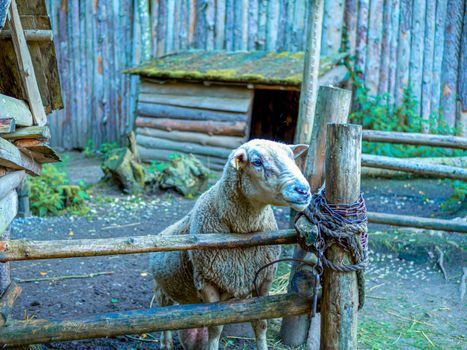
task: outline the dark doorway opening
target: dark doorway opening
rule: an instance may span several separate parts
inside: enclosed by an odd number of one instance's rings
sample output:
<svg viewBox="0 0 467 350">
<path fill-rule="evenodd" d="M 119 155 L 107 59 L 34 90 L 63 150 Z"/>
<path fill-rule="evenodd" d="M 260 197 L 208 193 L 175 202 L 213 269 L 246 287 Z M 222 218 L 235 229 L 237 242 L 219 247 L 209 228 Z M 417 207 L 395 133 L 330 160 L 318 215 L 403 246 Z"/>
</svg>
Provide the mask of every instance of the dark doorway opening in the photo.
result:
<svg viewBox="0 0 467 350">
<path fill-rule="evenodd" d="M 255 93 L 250 134 L 250 139 L 257 138 L 269 139 L 275 141 L 279 141 L 287 143 L 292 143 L 294 138 L 299 107 L 299 101 L 300 91 L 262 90 L 257 89 Z"/>
</svg>

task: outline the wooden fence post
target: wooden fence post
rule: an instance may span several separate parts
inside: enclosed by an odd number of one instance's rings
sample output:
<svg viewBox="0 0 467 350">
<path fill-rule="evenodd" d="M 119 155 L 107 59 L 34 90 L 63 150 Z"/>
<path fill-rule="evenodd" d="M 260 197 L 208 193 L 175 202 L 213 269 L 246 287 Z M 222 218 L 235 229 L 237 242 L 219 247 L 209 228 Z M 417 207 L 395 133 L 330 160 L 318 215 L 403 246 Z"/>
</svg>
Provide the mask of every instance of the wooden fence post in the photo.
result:
<svg viewBox="0 0 467 350">
<path fill-rule="evenodd" d="M 357 327 L 358 293 L 356 272 L 342 273 L 333 271 L 325 268 L 323 278 L 323 290 L 321 302 L 321 350 L 334 349 L 357 349 Z M 327 130 L 326 175 L 326 199 L 330 204 L 345 203 L 352 203 L 358 200 L 360 193 L 361 147 L 361 126 L 344 124 L 329 124 Z M 342 265 L 348 265 L 353 263 L 349 253 L 334 243 L 326 252 L 326 257 L 335 264 Z"/>
<path fill-rule="evenodd" d="M 306 165 L 305 176 L 310 184 L 312 192 L 315 192 L 323 185 L 325 173 L 324 169 L 326 137 L 326 125 L 329 123 L 346 123 L 350 108 L 352 95 L 351 91 L 327 86 L 321 86 L 318 91 L 315 116 L 312 129 L 310 145 L 306 161 Z M 305 341 L 309 327 L 309 316 L 305 315 L 284 318 L 281 329 L 281 337 L 284 344 L 291 346 L 297 346 L 303 344 Z M 296 264 L 292 268 L 288 291 L 292 293 L 295 285 L 299 288 L 295 292 L 309 292 L 309 290 L 305 290 L 310 283 L 303 283 L 307 276 L 301 273 L 297 273 Z M 294 258 L 303 259 L 308 253 L 297 245 L 294 252 Z"/>
</svg>

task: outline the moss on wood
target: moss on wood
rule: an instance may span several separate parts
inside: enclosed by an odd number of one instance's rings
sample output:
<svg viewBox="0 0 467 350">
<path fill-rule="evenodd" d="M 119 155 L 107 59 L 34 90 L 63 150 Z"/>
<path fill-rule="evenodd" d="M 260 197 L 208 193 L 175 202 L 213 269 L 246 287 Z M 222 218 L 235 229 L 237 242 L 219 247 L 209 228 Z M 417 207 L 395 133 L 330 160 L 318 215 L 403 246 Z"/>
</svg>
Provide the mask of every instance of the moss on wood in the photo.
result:
<svg viewBox="0 0 467 350">
<path fill-rule="evenodd" d="M 149 61 L 137 67 L 127 70 L 126 73 L 161 79 L 201 80 L 244 83 L 297 86 L 301 84 L 304 60 L 303 52 L 294 53 L 286 52 L 266 52 L 262 51 L 252 52 L 198 51 L 190 51 L 169 55 Z M 341 53 L 334 56 L 321 57 L 320 75 L 325 74 L 335 66 L 340 64 L 347 54 Z"/>
</svg>

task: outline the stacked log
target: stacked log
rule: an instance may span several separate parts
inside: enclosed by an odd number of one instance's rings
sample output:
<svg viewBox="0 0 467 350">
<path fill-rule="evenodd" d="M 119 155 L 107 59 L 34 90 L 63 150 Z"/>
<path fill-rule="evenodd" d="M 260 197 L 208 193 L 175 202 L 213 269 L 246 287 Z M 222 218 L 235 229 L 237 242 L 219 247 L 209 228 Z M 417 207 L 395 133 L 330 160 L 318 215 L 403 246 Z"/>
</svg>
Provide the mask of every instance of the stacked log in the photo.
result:
<svg viewBox="0 0 467 350">
<path fill-rule="evenodd" d="M 162 83 L 143 78 L 138 99 L 136 125 L 137 143 L 141 159 L 146 162 L 159 161 L 167 161 L 173 154 L 193 154 L 197 157 L 209 168 L 215 170 L 221 170 L 232 149 L 236 148 L 247 140 L 250 127 L 253 96 L 253 91 L 241 87 L 207 86 L 199 84 L 179 83 Z"/>
</svg>

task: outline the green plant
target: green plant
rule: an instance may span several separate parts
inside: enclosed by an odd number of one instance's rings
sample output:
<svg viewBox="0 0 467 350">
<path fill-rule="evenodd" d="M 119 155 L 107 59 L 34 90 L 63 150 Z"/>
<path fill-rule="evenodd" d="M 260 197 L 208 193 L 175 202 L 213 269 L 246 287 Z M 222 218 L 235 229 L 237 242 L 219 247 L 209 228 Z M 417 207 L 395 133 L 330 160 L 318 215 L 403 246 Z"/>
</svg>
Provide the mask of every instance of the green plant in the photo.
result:
<svg viewBox="0 0 467 350">
<path fill-rule="evenodd" d="M 461 205 L 466 202 L 467 198 L 467 182 L 459 180 L 445 180 L 452 185 L 454 193 L 445 201 L 441 204 L 441 208 L 445 210 L 452 210 L 456 209 Z"/>
<path fill-rule="evenodd" d="M 109 143 L 102 143 L 99 148 L 97 152 L 101 157 L 105 158 L 107 154 L 113 150 L 118 148 L 120 146 L 115 142 L 111 142 Z"/>
<path fill-rule="evenodd" d="M 83 150 L 83 153 L 86 158 L 90 158 L 94 156 L 95 154 L 95 150 L 96 148 L 94 143 L 92 139 L 88 139 L 85 146 Z"/>
<path fill-rule="evenodd" d="M 410 84 L 404 89 L 401 103 L 397 105 L 391 102 L 393 99 L 388 93 L 380 96 L 371 96 L 368 89 L 365 85 L 359 74 L 352 67 L 348 60 L 346 64 L 350 72 L 354 86 L 354 109 L 350 116 L 350 120 L 355 123 L 361 124 L 364 129 L 368 129 L 388 131 L 413 132 L 418 133 L 428 130 L 434 134 L 452 134 L 455 130 L 446 124 L 443 114 L 439 111 L 431 115 L 428 120 L 424 120 L 418 113 L 418 102 L 414 95 Z M 408 157 L 460 156 L 466 154 L 463 151 L 425 146 L 417 146 L 370 142 L 363 142 L 363 153 L 377 154 L 403 158 Z"/>
<path fill-rule="evenodd" d="M 52 164 L 47 164 L 43 166 L 41 177 L 30 177 L 29 180 L 30 191 L 29 195 L 31 210 L 33 214 L 38 216 L 57 215 L 68 212 L 74 215 L 86 215 L 89 211 L 85 201 L 89 199 L 88 193 L 82 189 L 81 185 L 70 185 L 68 176 L 64 170 L 59 168 Z"/>
</svg>

